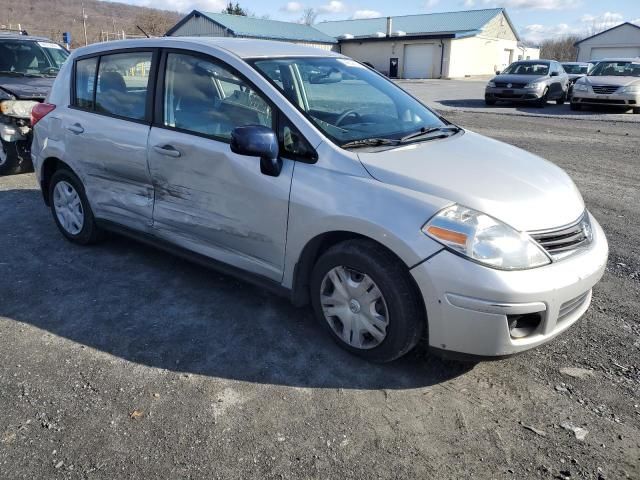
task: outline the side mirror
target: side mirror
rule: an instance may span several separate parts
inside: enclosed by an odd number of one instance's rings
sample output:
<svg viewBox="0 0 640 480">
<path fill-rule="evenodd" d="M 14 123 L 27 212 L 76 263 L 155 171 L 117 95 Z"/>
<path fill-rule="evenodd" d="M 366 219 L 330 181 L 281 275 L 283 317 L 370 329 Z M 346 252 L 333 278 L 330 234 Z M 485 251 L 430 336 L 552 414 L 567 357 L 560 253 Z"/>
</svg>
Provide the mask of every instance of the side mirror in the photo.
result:
<svg viewBox="0 0 640 480">
<path fill-rule="evenodd" d="M 261 172 L 266 175 L 277 177 L 281 173 L 282 167 L 282 161 L 279 155 L 279 149 L 277 136 L 273 130 L 267 127 L 259 125 L 249 125 L 235 128 L 231 134 L 231 142 L 230 147 L 233 153 L 247 156 L 260 157 L 260 162 Z"/>
<path fill-rule="evenodd" d="M 556 71 L 552 72 L 551 72 L 550 76 L 552 77 L 556 77 L 559 76 L 559 73 Z"/>
<path fill-rule="evenodd" d="M 496 75 L 500 75 L 501 71 L 496 71 L 495 73 Z"/>
</svg>

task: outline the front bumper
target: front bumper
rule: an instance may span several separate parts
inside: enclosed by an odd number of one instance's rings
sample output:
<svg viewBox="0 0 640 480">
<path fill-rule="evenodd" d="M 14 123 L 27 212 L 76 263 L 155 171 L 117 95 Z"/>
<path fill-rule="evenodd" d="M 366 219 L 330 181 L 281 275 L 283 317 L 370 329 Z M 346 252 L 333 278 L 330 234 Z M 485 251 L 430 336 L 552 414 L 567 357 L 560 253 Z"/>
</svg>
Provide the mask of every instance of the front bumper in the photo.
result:
<svg viewBox="0 0 640 480">
<path fill-rule="evenodd" d="M 625 94 L 621 93 L 603 94 L 597 94 L 590 90 L 588 91 L 580 91 L 576 90 L 574 85 L 571 101 L 572 103 L 582 105 L 593 105 L 612 106 L 624 108 L 633 108 L 640 107 L 640 94 Z"/>
<path fill-rule="evenodd" d="M 520 102 L 535 101 L 540 99 L 544 90 L 545 89 L 526 89 L 522 88 L 518 89 L 512 89 L 497 87 L 487 87 L 485 90 L 485 98 L 488 99 L 500 101 L 515 101 Z"/>
<path fill-rule="evenodd" d="M 511 355 L 527 350 L 547 342 L 577 321 L 588 309 L 591 299 L 591 289 L 601 278 L 605 269 L 608 253 L 607 240 L 599 224 L 591 217 L 594 237 L 589 247 L 572 256 L 540 268 L 518 271 L 501 271 L 483 266 L 453 254 L 445 250 L 410 271 L 422 293 L 428 316 L 429 344 L 432 348 L 462 354 L 487 357 Z M 509 319 L 520 314 L 540 314 L 541 321 L 535 331 L 522 338 L 513 338 L 509 328 Z"/>
</svg>

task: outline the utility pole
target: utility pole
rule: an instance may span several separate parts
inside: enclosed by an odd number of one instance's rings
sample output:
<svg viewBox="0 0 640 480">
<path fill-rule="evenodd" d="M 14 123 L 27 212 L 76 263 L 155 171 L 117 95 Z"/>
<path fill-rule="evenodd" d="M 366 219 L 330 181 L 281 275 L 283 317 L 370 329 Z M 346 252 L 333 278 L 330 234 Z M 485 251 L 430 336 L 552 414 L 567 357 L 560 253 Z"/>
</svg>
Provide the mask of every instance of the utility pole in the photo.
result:
<svg viewBox="0 0 640 480">
<path fill-rule="evenodd" d="M 83 26 L 85 42 L 85 46 L 89 45 L 88 44 L 87 32 L 86 21 L 87 18 L 85 12 L 84 4 L 82 1 L 82 14 Z"/>
</svg>

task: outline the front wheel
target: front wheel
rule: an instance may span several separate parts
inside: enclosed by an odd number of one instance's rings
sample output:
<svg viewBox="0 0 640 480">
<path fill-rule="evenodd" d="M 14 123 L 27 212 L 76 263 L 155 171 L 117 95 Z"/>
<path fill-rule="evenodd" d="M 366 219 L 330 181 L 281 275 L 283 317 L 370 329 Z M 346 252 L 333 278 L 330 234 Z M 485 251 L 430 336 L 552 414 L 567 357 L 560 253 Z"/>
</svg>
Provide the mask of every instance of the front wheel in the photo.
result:
<svg viewBox="0 0 640 480">
<path fill-rule="evenodd" d="M 62 234 L 69 240 L 77 244 L 86 245 L 97 242 L 102 236 L 102 232 L 96 224 L 82 184 L 76 175 L 67 169 L 59 169 L 53 175 L 48 190 L 51 209 L 54 220 Z"/>
<path fill-rule="evenodd" d="M 311 280 L 312 300 L 315 315 L 338 344 L 352 353 L 374 362 L 389 362 L 402 356 L 411 350 L 418 342 L 425 326 L 424 309 L 406 266 L 390 252 L 375 242 L 368 240 L 351 240 L 336 245 L 323 254 L 314 267 Z"/>
<path fill-rule="evenodd" d="M 540 97 L 536 103 L 536 106 L 540 108 L 544 108 L 547 104 L 548 100 L 548 87 L 544 92 L 542 96 Z"/>
</svg>

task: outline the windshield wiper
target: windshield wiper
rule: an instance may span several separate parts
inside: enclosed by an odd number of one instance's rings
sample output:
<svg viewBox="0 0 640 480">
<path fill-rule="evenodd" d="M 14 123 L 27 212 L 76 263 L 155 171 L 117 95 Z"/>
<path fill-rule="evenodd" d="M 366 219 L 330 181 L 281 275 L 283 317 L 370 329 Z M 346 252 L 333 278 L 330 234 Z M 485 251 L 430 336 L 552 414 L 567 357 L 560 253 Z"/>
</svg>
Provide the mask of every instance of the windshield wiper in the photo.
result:
<svg viewBox="0 0 640 480">
<path fill-rule="evenodd" d="M 454 125 L 447 125 L 445 126 L 433 127 L 429 128 L 423 127 L 418 131 L 407 135 L 403 137 L 398 141 L 401 143 L 406 143 L 406 142 L 420 137 L 426 135 L 436 132 L 446 132 L 450 131 L 452 135 L 453 134 L 457 133 L 463 129 Z M 435 139 L 440 137 L 436 136 Z"/>
<path fill-rule="evenodd" d="M 341 148 L 356 148 L 374 146 L 397 145 L 401 142 L 399 140 L 384 138 L 379 138 L 373 137 L 357 140 L 351 141 L 341 145 L 340 144 Z"/>
</svg>

